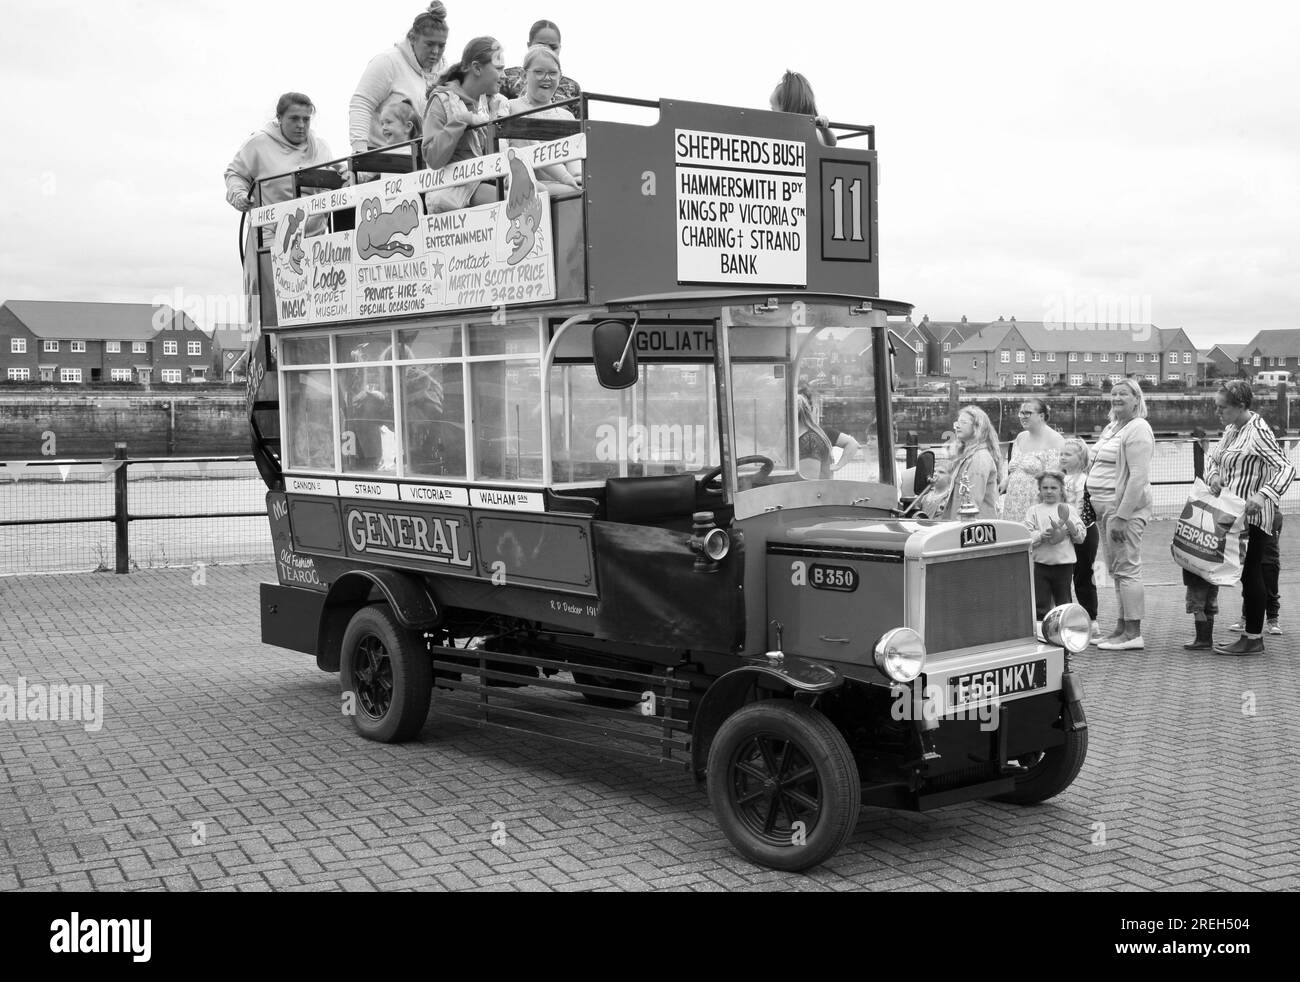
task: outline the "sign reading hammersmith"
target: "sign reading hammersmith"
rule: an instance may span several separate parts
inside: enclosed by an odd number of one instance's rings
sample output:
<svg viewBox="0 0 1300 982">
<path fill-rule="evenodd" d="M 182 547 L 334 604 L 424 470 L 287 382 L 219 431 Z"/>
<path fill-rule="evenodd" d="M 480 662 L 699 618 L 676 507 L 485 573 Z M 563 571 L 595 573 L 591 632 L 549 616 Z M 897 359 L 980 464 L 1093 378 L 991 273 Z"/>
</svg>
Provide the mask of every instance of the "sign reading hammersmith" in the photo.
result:
<svg viewBox="0 0 1300 982">
<path fill-rule="evenodd" d="M 555 296 L 554 252 L 548 195 L 535 179 L 533 165 L 585 158 L 584 135 L 460 162 L 438 171 L 422 171 L 256 209 L 253 223 L 275 227 L 271 250 L 273 284 L 279 326 L 326 323 L 553 300 Z M 509 181 L 505 201 L 436 215 L 424 215 L 423 192 L 504 176 Z M 356 230 L 311 237 L 305 235 L 309 217 L 355 207 Z"/>
<path fill-rule="evenodd" d="M 801 142 L 677 129 L 675 137 L 678 281 L 684 283 L 757 284 L 772 286 L 807 286 L 807 149 Z"/>
</svg>

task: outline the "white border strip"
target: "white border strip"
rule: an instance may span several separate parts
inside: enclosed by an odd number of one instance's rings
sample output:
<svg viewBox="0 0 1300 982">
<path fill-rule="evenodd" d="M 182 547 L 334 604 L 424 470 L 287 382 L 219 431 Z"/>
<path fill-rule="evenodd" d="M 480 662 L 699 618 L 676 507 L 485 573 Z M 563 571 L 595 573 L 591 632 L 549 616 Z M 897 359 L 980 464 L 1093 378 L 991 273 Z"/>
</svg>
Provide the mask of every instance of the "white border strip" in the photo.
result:
<svg viewBox="0 0 1300 982">
<path fill-rule="evenodd" d="M 304 207 L 308 216 L 315 216 L 356 207 L 368 197 L 390 198 L 404 194 L 419 194 L 486 180 L 495 180 L 508 176 L 509 168 L 504 152 L 456 162 L 438 170 L 422 170 L 360 185 L 346 187 L 256 209 L 251 212 L 252 225 L 259 227 L 277 224 L 283 214 L 300 206 Z M 579 133 L 563 139 L 517 149 L 532 165 L 535 170 L 557 164 L 587 159 L 586 134 Z"/>
</svg>

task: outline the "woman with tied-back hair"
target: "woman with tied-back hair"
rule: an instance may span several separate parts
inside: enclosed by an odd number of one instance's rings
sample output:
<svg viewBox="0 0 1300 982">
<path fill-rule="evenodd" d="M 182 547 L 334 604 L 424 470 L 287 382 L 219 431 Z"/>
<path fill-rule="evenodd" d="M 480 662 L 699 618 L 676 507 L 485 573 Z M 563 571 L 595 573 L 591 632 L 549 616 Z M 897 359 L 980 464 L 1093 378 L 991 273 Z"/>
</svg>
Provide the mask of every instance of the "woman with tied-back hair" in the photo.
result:
<svg viewBox="0 0 1300 982">
<path fill-rule="evenodd" d="M 561 49 L 561 36 L 559 28 L 554 22 L 547 20 L 540 20 L 533 24 L 529 32 L 527 48 L 531 50 L 534 46 L 540 45 L 550 49 L 558 56 Z M 509 99 L 517 99 L 524 94 L 526 82 L 525 70 L 527 66 L 507 68 L 503 74 L 500 90 L 502 95 Z M 561 102 L 581 97 L 581 89 L 576 81 L 566 76 L 560 75 L 553 91 L 553 100 Z"/>
<path fill-rule="evenodd" d="M 426 168 L 437 170 L 457 161 L 486 155 L 489 147 L 487 123 L 506 108 L 498 93 L 499 80 L 504 67 L 501 44 L 493 38 L 484 36 L 472 40 L 466 47 L 459 62 L 444 73 L 439 84 L 430 94 L 424 122 L 423 156 Z M 498 201 L 497 189 L 489 182 L 467 184 L 431 192 L 426 197 L 426 207 L 430 215 Z M 492 108 L 486 113 L 479 109 L 485 98 Z"/>
<path fill-rule="evenodd" d="M 380 108 L 395 95 L 409 100 L 421 118 L 426 110 L 428 92 L 446 68 L 444 53 L 449 33 L 444 3 L 434 0 L 425 11 L 416 17 L 405 38 L 372 59 L 362 74 L 350 103 L 349 139 L 353 151 L 358 153 L 386 146 L 379 122 Z"/>
<path fill-rule="evenodd" d="M 997 517 L 1001 464 L 996 432 L 987 414 L 977 406 L 966 406 L 959 413 L 954 423 L 954 439 L 948 454 L 952 460 L 951 487 L 947 503 L 940 517 L 947 519 L 983 518 L 990 519 Z M 978 509 L 978 516 L 961 516 L 960 510 L 963 500 L 970 500 Z M 964 483 L 969 489 L 963 490 Z"/>
<path fill-rule="evenodd" d="M 1102 549 L 1109 574 L 1114 581 L 1118 611 L 1116 627 L 1108 637 L 1096 643 L 1101 650 L 1144 650 L 1141 624 L 1145 610 L 1141 552 L 1144 529 L 1151 517 L 1150 467 L 1154 451 L 1154 435 L 1146 419 L 1147 411 L 1141 385 L 1134 379 L 1124 379 L 1112 384 L 1110 422 L 1102 431 L 1094 447 L 1086 486 L 1095 514 Z"/>
<path fill-rule="evenodd" d="M 830 480 L 834 472 L 847 465 L 860 449 L 860 443 L 850 435 L 831 428 L 824 428 L 816 421 L 810 397 L 801 392 L 797 397 L 799 430 L 798 443 L 799 468 L 801 476 L 807 480 Z M 833 451 L 835 447 L 841 448 L 841 453 L 838 462 L 832 465 Z"/>
<path fill-rule="evenodd" d="M 1060 470 L 1060 451 L 1064 444 L 1064 437 L 1048 425 L 1050 410 L 1045 401 L 1036 397 L 1024 399 L 1019 408 L 1019 419 L 1023 429 L 1016 437 L 1012 447 L 1010 466 L 1001 488 L 1004 494 L 1002 518 L 1023 524 L 1027 511 L 1038 502 L 1038 479 L 1046 470 Z"/>
<path fill-rule="evenodd" d="M 506 109 L 509 114 L 531 112 L 530 118 L 561 119 L 573 122 L 574 116 L 567 107 L 553 105 L 555 89 L 561 75 L 559 58 L 548 46 L 534 45 L 524 58 L 525 91 L 522 96 L 510 100 Z M 536 168 L 536 176 L 552 196 L 572 194 L 581 189 L 581 169 L 579 161 L 557 164 Z M 534 145 L 536 140 L 502 140 L 502 149 L 513 147 L 519 149 Z"/>
<path fill-rule="evenodd" d="M 813 90 L 806 77 L 799 73 L 787 70 L 781 81 L 771 95 L 770 107 L 773 111 L 804 115 L 813 117 L 817 128 L 819 140 L 826 146 L 833 147 L 837 145 L 837 140 L 826 117 L 818 113 Z"/>
</svg>

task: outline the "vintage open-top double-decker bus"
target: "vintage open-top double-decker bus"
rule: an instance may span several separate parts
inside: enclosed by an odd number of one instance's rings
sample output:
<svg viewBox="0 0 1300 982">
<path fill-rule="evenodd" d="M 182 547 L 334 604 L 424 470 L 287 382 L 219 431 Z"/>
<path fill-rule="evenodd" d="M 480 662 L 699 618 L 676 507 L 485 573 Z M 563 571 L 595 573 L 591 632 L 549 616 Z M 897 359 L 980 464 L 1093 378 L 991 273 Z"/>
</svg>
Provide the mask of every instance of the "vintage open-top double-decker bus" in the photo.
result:
<svg viewBox="0 0 1300 982">
<path fill-rule="evenodd" d="M 408 147 L 356 156 L 348 164 L 366 183 L 344 187 L 329 167 L 291 175 L 295 197 L 253 211 L 260 322 L 250 389 L 255 452 L 265 481 L 280 582 L 261 587 L 264 641 L 315 655 L 319 668 L 341 674 L 345 709 L 364 738 L 396 742 L 417 736 L 433 713 L 681 765 L 706 783 L 720 826 L 741 854 L 777 869 L 805 869 L 829 857 L 852 832 L 862 804 L 923 809 L 984 797 L 1037 803 L 1068 787 L 1084 761 L 1088 733 L 1068 655 L 1087 644 L 1088 618 L 1075 605 L 1054 610 L 1036 634 L 1028 532 L 1014 523 L 914 521 L 897 511 L 886 320 L 911 308 L 878 297 L 877 162 L 872 128 L 840 126 L 840 146 L 823 147 L 810 117 L 667 100 L 635 104 L 650 120 L 592 119 L 592 109 L 616 101 L 584 96 L 573 123 L 520 115 L 496 122 L 492 154 L 429 172 Z M 868 459 L 836 471 L 809 463 L 798 405 L 802 356 L 828 335 L 862 354 L 858 430 Z M 496 181 L 498 203 L 444 213 L 426 213 L 428 191 Z M 558 164 L 582 167 L 582 193 L 552 197 L 544 170 Z"/>
</svg>

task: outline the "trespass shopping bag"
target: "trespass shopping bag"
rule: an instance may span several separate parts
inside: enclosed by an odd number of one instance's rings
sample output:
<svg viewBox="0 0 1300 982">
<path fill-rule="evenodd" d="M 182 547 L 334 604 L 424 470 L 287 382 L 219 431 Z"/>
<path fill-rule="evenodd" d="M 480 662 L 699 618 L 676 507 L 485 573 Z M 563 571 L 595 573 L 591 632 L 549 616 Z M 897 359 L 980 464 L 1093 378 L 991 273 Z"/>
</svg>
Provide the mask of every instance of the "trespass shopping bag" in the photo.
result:
<svg viewBox="0 0 1300 982">
<path fill-rule="evenodd" d="M 1239 582 L 1247 548 L 1248 532 L 1244 517 L 1245 501 L 1225 489 L 1216 497 L 1202 480 L 1197 479 L 1185 504 L 1175 530 L 1171 546 L 1172 557 L 1178 565 L 1212 584 L 1230 586 Z"/>
</svg>

